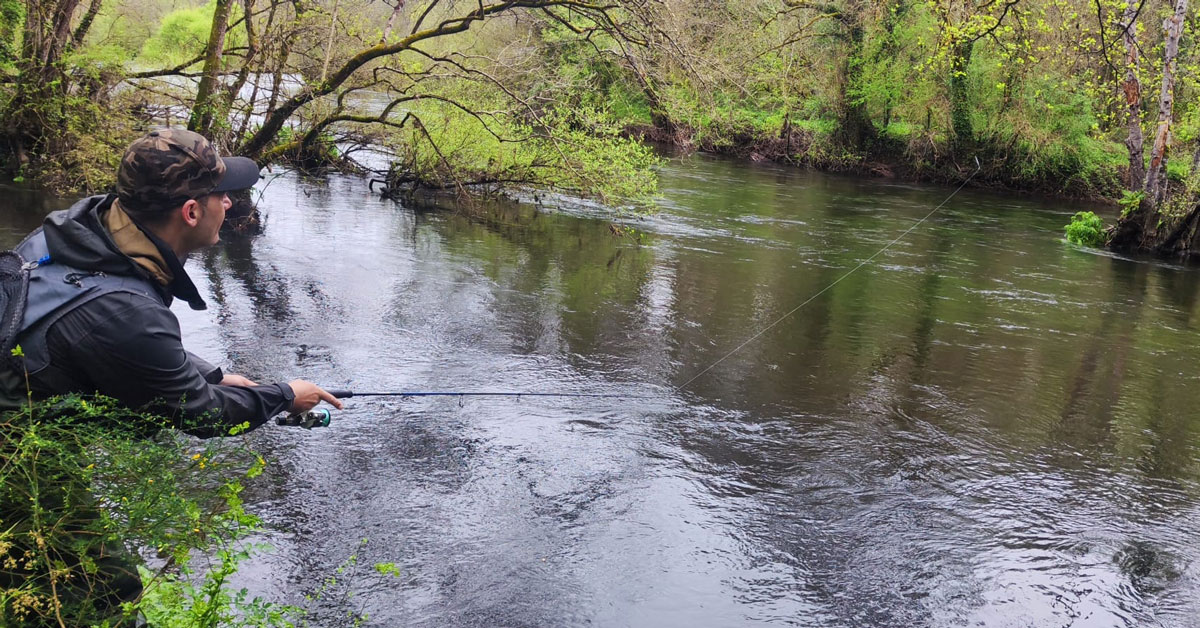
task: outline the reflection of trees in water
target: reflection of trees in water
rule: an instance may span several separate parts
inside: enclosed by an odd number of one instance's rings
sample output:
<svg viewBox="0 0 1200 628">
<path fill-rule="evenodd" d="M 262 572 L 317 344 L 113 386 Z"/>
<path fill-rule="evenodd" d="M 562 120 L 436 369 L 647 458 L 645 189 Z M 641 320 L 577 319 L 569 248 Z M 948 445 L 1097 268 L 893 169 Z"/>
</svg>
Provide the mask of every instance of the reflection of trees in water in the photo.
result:
<svg viewBox="0 0 1200 628">
<path fill-rule="evenodd" d="M 17 244 L 30 232 L 40 226 L 45 216 L 50 212 L 66 208 L 77 199 L 61 199 L 52 197 L 44 193 L 37 192 L 6 184 L 0 184 L 0 250 L 12 248 Z"/>
<path fill-rule="evenodd" d="M 610 222 L 545 215 L 531 207 L 514 203 L 497 204 L 478 216 L 446 215 L 443 231 L 447 248 L 475 261 L 482 273 L 496 283 L 491 305 L 515 353 L 528 354 L 548 351 L 570 355 L 603 354 L 620 357 L 635 349 L 636 340 L 627 333 L 644 325 L 643 289 L 653 268 L 653 253 L 631 237 L 615 233 Z"/>
<path fill-rule="evenodd" d="M 1184 328 L 1191 328 L 1197 307 L 1197 301 L 1200 296 L 1200 269 L 1194 268 L 1181 269 L 1169 268 L 1158 268 L 1156 274 L 1158 281 L 1158 294 L 1162 300 L 1173 305 L 1175 309 L 1171 313 L 1177 323 Z"/>
<path fill-rule="evenodd" d="M 1112 446 L 1113 410 L 1123 387 L 1126 364 L 1134 333 L 1141 319 L 1146 292 L 1146 265 L 1112 260 L 1111 292 L 1097 327 L 1074 341 L 1080 349 L 1077 365 L 1065 388 L 1065 398 L 1058 421 L 1051 432 L 1056 440 L 1091 446 Z M 1125 304 L 1133 302 L 1132 311 Z M 1101 366 L 1111 367 L 1101 372 Z"/>
<path fill-rule="evenodd" d="M 209 249 L 203 255 L 205 269 L 214 291 L 214 300 L 219 304 L 218 318 L 225 322 L 229 320 L 229 291 L 222 278 L 220 259 L 224 257 L 229 276 L 240 284 L 251 305 L 256 320 L 283 323 L 291 322 L 296 316 L 291 300 L 291 282 L 274 268 L 264 268 L 255 261 L 253 253 L 253 237 L 235 237 L 224 239 L 219 249 Z"/>
<path fill-rule="evenodd" d="M 1113 259 L 1111 291 L 1097 327 L 1075 341 L 1080 349 L 1078 365 L 1066 389 L 1066 397 L 1055 436 L 1063 441 L 1120 450 L 1124 455 L 1135 457 L 1137 468 L 1149 478 L 1174 481 L 1196 478 L 1197 470 L 1190 445 L 1198 433 L 1194 408 L 1194 389 L 1178 371 L 1191 368 L 1186 331 L 1172 329 L 1175 324 L 1187 329 L 1196 286 L 1195 273 Z M 1153 307 L 1147 301 L 1162 293 L 1171 294 L 1171 308 Z M 1163 352 L 1154 348 L 1169 347 Z"/>
</svg>

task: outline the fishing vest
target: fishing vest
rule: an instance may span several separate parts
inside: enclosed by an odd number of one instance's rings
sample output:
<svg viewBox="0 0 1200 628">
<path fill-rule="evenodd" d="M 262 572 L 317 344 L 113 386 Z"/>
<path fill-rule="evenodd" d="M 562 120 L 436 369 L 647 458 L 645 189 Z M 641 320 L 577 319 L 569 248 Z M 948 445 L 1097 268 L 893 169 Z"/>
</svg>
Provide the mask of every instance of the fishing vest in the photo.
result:
<svg viewBox="0 0 1200 628">
<path fill-rule="evenodd" d="M 14 249 L 29 269 L 29 282 L 24 310 L 14 332 L 24 360 L 3 360 L 9 366 L 0 370 L 0 408 L 20 407 L 26 400 L 26 373 L 35 373 L 47 367 L 50 361 L 47 334 L 50 328 L 64 316 L 79 307 L 104 295 L 121 292 L 143 295 L 163 304 L 162 296 L 145 280 L 131 276 L 116 276 L 97 271 L 84 271 L 68 266 L 56 263 L 50 254 L 44 233 L 39 229 Z M 16 324 L 15 316 L 9 324 Z"/>
</svg>

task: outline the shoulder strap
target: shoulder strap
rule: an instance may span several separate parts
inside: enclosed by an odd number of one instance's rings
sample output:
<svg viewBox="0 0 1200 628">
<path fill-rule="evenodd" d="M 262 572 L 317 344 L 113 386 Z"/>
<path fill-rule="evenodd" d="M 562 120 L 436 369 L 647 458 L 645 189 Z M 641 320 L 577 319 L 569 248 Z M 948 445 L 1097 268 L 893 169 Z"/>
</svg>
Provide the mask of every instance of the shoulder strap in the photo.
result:
<svg viewBox="0 0 1200 628">
<path fill-rule="evenodd" d="M 40 264 L 28 263 L 28 294 L 18 337 L 25 357 L 25 367 L 31 374 L 49 365 L 49 354 L 45 335 L 52 325 L 69 312 L 101 296 L 118 292 L 138 294 L 162 304 L 161 296 L 144 280 L 136 277 L 111 275 L 95 271 L 84 271 L 57 263 L 49 257 L 44 236 L 39 233 L 19 246 L 17 252 L 26 260 L 44 261 Z"/>
</svg>

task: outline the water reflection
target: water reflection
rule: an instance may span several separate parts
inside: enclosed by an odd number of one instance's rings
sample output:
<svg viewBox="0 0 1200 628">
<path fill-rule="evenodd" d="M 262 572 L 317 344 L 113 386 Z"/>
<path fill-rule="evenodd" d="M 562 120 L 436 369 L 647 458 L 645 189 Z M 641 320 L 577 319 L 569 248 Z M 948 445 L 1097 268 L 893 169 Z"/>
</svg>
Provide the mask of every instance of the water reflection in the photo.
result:
<svg viewBox="0 0 1200 628">
<path fill-rule="evenodd" d="M 263 428 L 253 437 L 278 464 L 247 500 L 270 524 L 263 538 L 278 549 L 250 564 L 239 583 L 297 601 L 348 556 L 399 563 L 402 578 L 351 580 L 355 598 L 329 597 L 314 608 L 318 622 L 337 623 L 347 610 L 369 610 L 373 626 L 493 625 L 1190 626 L 1200 614 L 1200 582 L 1193 533 L 1198 529 L 1196 271 L 1083 251 L 1060 242 L 1062 226 L 1077 206 L 967 192 L 864 269 L 820 293 L 942 201 L 950 190 L 837 177 L 691 157 L 664 171 L 665 212 L 621 223 L 633 232 L 564 209 L 550 215 L 508 205 L 483 222 L 446 212 L 418 213 L 371 197 L 360 180 L 278 178 L 266 190 L 267 232 L 260 239 L 230 242 L 191 263 L 213 306 L 207 313 L 180 312 L 191 344 L 222 355 L 234 369 L 268 380 L 300 376 L 355 389 L 548 390 L 653 395 L 655 400 L 503 399 L 354 400 L 325 432 Z M 776 320 L 778 324 L 679 391 L 674 389 Z M 817 294 L 793 316 L 779 317 Z"/>
</svg>

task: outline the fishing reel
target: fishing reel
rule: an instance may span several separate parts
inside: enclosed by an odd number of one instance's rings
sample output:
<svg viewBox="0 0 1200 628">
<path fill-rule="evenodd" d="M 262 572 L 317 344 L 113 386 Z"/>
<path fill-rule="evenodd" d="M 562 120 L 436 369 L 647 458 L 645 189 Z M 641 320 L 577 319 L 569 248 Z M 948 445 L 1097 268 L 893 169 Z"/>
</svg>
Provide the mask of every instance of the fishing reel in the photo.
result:
<svg viewBox="0 0 1200 628">
<path fill-rule="evenodd" d="M 305 412 L 291 414 L 277 418 L 277 424 L 281 426 L 295 426 L 302 427 L 310 430 L 317 427 L 329 427 L 331 420 L 331 412 L 325 408 L 316 408 Z"/>
</svg>

